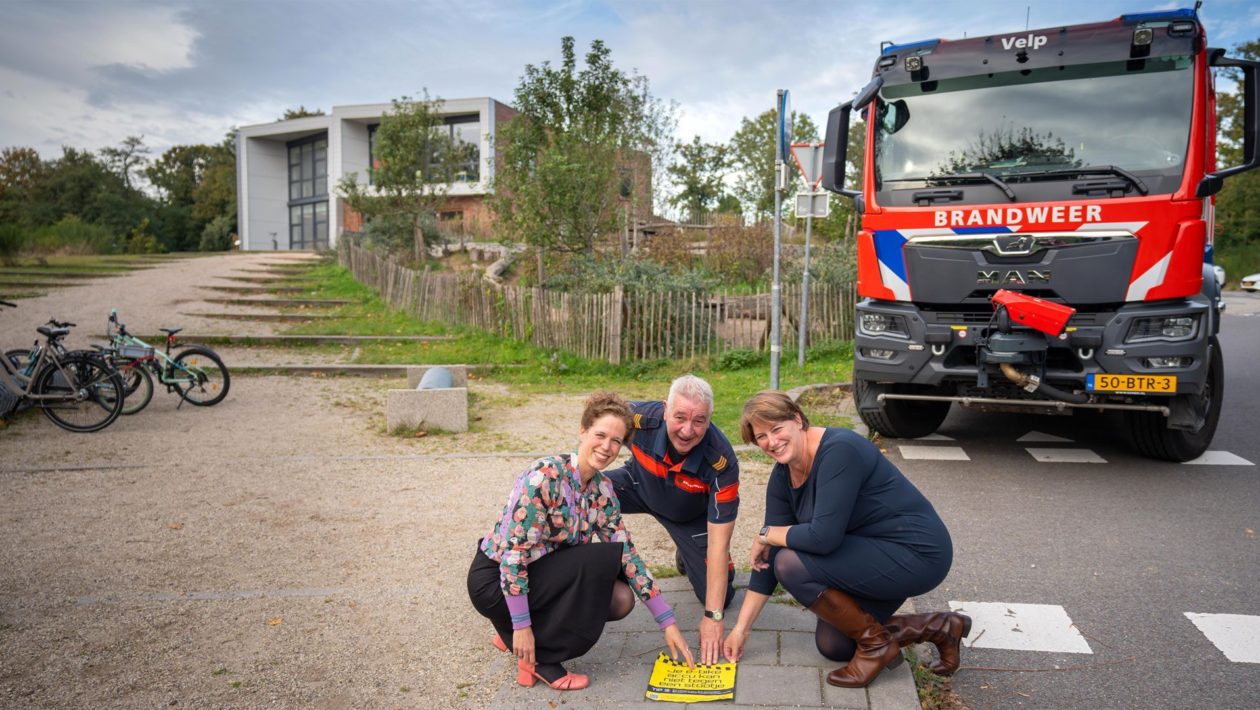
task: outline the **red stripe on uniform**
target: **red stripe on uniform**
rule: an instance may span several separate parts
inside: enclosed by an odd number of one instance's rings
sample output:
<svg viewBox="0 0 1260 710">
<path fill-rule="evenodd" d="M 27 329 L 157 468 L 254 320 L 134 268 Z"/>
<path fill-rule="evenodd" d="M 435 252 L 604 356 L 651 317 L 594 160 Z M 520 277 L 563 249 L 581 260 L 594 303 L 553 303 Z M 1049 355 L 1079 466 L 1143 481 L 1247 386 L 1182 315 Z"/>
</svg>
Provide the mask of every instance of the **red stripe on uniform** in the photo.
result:
<svg viewBox="0 0 1260 710">
<path fill-rule="evenodd" d="M 739 484 L 737 482 L 725 488 L 719 489 L 715 496 L 716 503 L 727 503 L 732 502 L 738 499 L 738 494 Z"/>
<path fill-rule="evenodd" d="M 640 449 L 639 447 L 632 444 L 632 452 L 635 458 L 644 469 L 653 475 L 660 478 L 666 478 L 668 471 L 664 464 L 654 459 L 648 454 Z"/>
<path fill-rule="evenodd" d="M 699 479 L 687 475 L 676 471 L 674 479 L 675 485 L 686 492 L 703 494 L 709 492 L 709 486 Z"/>
</svg>

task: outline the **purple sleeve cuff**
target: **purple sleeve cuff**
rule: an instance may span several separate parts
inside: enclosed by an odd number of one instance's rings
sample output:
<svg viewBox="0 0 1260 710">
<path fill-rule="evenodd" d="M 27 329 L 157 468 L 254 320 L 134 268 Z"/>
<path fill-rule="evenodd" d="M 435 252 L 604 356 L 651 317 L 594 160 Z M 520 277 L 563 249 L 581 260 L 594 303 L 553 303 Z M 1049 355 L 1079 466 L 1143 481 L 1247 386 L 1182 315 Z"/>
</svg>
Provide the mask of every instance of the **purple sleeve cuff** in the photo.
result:
<svg viewBox="0 0 1260 710">
<path fill-rule="evenodd" d="M 646 606 L 661 629 L 665 628 L 676 623 L 674 611 L 661 594 L 657 595 L 645 601 Z"/>
<path fill-rule="evenodd" d="M 505 601 L 508 607 L 511 619 L 511 622 L 513 630 L 530 627 L 531 623 L 528 599 L 528 594 L 522 594 L 520 595 L 505 595 Z"/>
</svg>

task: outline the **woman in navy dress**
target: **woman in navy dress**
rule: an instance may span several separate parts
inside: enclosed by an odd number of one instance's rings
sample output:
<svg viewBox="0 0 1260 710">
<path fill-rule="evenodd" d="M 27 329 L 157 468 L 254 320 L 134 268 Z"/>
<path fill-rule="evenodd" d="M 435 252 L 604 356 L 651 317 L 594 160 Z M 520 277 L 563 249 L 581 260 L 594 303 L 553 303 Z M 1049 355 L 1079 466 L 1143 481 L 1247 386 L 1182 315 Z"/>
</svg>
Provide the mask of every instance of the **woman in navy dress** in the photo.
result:
<svg viewBox="0 0 1260 710">
<path fill-rule="evenodd" d="M 947 529 L 927 499 L 871 442 L 847 429 L 812 427 L 800 407 L 783 393 L 767 391 L 754 396 L 745 406 L 739 423 L 744 442 L 754 443 L 777 462 L 767 485 L 766 518 L 751 551 L 753 572 L 747 595 L 723 649 L 729 661 L 738 661 L 755 619 L 778 583 L 819 618 L 815 637 L 817 648 L 827 658 L 849 664 L 828 674 L 828 683 L 844 687 L 865 687 L 885 668 L 901 662 L 900 647 L 922 641 L 935 643 L 941 657 L 932 670 L 950 675 L 958 667 L 960 639 L 970 632 L 971 619 L 955 612 L 893 616 L 906 599 L 932 590 L 944 580 L 952 563 L 952 543 Z"/>
</svg>

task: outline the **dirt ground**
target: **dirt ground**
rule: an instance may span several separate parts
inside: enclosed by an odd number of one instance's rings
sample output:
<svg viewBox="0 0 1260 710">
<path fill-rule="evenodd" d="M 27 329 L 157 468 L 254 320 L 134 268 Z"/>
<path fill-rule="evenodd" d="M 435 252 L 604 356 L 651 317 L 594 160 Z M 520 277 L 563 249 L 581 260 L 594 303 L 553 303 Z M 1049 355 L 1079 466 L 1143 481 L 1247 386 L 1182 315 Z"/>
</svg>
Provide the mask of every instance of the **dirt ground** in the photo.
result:
<svg viewBox="0 0 1260 710">
<path fill-rule="evenodd" d="M 235 377 L 226 401 L 214 408 L 177 407 L 177 397 L 158 391 L 148 409 L 95 434 L 69 434 L 33 412 L 0 429 L 0 704 L 5 707 L 257 707 L 335 707 L 482 706 L 515 669 L 489 644 L 490 626 L 468 603 L 464 579 L 477 540 L 499 515 L 513 477 L 536 456 L 573 447 L 581 396 L 522 396 L 501 385 L 473 383 L 473 432 L 411 439 L 383 433 L 384 392 L 402 379 Z M 733 549 L 742 562 L 762 514 L 767 465 L 744 462 L 743 504 Z M 103 308 L 88 286 L 22 303 L 28 314 L 83 317 Z M 673 548 L 660 525 L 636 516 L 628 527 L 650 565 L 671 564 Z M 247 260 L 276 260 L 235 256 L 198 260 L 206 273 L 222 274 Z M 140 296 L 131 307 L 137 321 L 156 327 L 163 316 L 160 304 L 148 313 Z M 11 316 L 0 324 L 5 348 L 17 320 Z M 168 275 L 149 270 L 155 285 Z M 170 278 L 199 278 L 181 271 Z"/>
</svg>

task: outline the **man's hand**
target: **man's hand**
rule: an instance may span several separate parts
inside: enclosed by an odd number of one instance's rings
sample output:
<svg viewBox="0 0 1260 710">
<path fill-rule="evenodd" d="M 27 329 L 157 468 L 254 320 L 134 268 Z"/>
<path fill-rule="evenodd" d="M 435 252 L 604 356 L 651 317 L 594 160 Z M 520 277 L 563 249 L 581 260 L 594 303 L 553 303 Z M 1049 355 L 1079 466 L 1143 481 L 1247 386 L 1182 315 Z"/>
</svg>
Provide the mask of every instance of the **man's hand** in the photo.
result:
<svg viewBox="0 0 1260 710">
<path fill-rule="evenodd" d="M 700 620 L 699 626 L 700 644 L 700 663 L 708 665 L 717 663 L 722 649 L 724 622 L 705 617 Z"/>
</svg>

